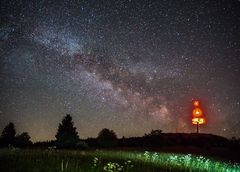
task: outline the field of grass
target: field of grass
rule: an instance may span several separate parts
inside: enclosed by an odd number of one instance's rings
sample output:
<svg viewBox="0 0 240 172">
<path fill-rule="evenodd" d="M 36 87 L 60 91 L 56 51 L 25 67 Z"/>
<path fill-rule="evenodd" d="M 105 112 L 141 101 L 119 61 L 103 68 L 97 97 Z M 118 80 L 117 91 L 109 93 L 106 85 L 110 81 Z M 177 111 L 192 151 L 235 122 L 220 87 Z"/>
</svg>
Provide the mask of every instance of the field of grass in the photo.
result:
<svg viewBox="0 0 240 172">
<path fill-rule="evenodd" d="M 230 172 L 240 172 L 240 165 L 229 162 L 224 162 L 206 158 L 201 156 L 197 156 L 189 154 L 185 154 L 162 153 L 158 152 L 120 151 L 85 151 L 49 150 L 14 150 L 2 149 L 0 152 L 0 171 L 5 172 L 76 172 L 131 172 L 135 171 L 140 172 L 150 172 L 173 171 L 191 171 Z"/>
</svg>

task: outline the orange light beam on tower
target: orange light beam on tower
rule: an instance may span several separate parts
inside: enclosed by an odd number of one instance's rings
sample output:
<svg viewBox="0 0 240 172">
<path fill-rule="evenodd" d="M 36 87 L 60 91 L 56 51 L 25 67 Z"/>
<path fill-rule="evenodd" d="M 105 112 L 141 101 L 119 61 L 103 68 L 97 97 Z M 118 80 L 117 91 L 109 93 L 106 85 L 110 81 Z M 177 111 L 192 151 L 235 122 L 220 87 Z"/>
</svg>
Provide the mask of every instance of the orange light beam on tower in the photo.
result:
<svg viewBox="0 0 240 172">
<path fill-rule="evenodd" d="M 197 125 L 197 133 L 199 133 L 199 125 L 204 124 L 206 123 L 206 119 L 205 121 L 203 110 L 200 108 L 199 104 L 200 106 L 200 102 L 197 100 L 196 99 L 193 103 L 194 107 L 192 111 L 192 124 Z"/>
<path fill-rule="evenodd" d="M 197 100 L 195 100 L 193 104 L 195 107 L 199 106 L 199 101 Z"/>
</svg>

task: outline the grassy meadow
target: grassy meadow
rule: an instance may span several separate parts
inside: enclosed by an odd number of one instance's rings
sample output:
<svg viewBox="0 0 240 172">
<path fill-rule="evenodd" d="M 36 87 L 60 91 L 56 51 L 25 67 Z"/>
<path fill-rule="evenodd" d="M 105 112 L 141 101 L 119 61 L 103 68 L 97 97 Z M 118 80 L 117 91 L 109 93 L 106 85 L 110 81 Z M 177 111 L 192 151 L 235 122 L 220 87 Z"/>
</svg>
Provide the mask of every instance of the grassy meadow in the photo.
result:
<svg viewBox="0 0 240 172">
<path fill-rule="evenodd" d="M 235 163 L 221 161 L 201 156 L 198 156 L 190 154 L 178 154 L 170 153 L 131 151 L 91 151 L 47 150 L 16 150 L 2 149 L 0 152 L 0 171 L 5 172 L 62 172 L 121 172 L 150 172 L 173 171 L 191 171 L 230 172 L 240 172 L 240 165 Z"/>
</svg>

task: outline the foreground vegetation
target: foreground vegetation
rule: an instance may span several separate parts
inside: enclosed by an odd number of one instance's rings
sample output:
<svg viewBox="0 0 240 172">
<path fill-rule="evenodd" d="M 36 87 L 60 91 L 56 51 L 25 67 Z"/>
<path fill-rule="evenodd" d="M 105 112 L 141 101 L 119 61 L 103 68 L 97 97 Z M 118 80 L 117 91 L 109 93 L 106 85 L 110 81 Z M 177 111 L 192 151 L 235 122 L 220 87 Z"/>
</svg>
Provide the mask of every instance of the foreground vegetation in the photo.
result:
<svg viewBox="0 0 240 172">
<path fill-rule="evenodd" d="M 223 162 L 212 159 L 205 158 L 205 157 L 188 154 L 184 155 L 182 154 L 147 152 L 137 152 L 115 151 L 82 151 L 48 150 L 16 150 L 2 149 L 0 152 L 0 171 L 9 172 L 7 171 L 41 172 L 39 171 L 52 172 L 101 172 L 99 171 L 113 172 L 122 171 L 126 172 L 139 171 L 148 172 L 170 171 L 198 171 L 235 172 L 240 171 L 240 165 L 227 162 Z"/>
</svg>

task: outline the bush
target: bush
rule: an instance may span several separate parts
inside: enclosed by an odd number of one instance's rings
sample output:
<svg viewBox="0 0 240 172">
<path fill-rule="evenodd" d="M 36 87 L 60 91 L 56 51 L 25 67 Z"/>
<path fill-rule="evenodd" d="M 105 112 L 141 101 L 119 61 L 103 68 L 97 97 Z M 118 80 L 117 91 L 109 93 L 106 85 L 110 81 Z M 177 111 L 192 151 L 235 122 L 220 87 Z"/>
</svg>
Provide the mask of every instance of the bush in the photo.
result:
<svg viewBox="0 0 240 172">
<path fill-rule="evenodd" d="M 88 144 L 87 143 L 83 141 L 79 141 L 77 144 L 77 148 L 80 149 L 84 149 L 84 150 L 89 148 Z"/>
<path fill-rule="evenodd" d="M 106 128 L 105 128 L 101 130 L 98 135 L 98 141 L 100 145 L 100 146 L 105 147 L 112 147 L 117 145 L 117 137 L 114 131 L 112 130 L 110 130 Z"/>
</svg>

